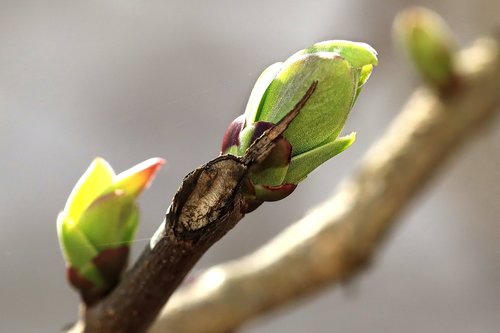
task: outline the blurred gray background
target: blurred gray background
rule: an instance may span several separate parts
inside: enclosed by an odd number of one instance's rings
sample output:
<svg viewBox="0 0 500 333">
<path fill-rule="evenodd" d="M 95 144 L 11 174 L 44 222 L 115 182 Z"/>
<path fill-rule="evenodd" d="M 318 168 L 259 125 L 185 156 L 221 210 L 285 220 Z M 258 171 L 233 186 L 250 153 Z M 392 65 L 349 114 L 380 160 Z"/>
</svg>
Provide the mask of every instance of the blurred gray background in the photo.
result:
<svg viewBox="0 0 500 333">
<path fill-rule="evenodd" d="M 228 123 L 243 111 L 254 80 L 268 64 L 284 59 L 297 50 L 324 39 L 349 39 L 371 43 L 380 53 L 380 63 L 359 99 L 345 130 L 359 132 L 356 145 L 313 173 L 290 198 L 274 204 L 266 204 L 250 215 L 204 257 L 197 269 L 249 253 L 331 194 L 339 179 L 350 173 L 368 147 L 380 136 L 419 81 L 414 73 L 392 48 L 389 30 L 395 13 L 408 5 L 424 4 L 443 14 L 464 46 L 500 25 L 500 2 L 496 0 L 456 1 L 372 1 L 368 0 L 274 1 L 162 1 L 152 0 L 20 1 L 0 0 L 0 286 L 0 332 L 56 332 L 65 324 L 77 318 L 78 297 L 65 283 L 63 262 L 58 246 L 55 227 L 56 216 L 74 185 L 95 156 L 105 157 L 118 172 L 152 156 L 163 156 L 169 161 L 149 190 L 141 198 L 142 220 L 134 253 L 136 257 L 163 218 L 165 210 L 185 174 L 218 154 L 219 142 Z M 500 119 L 495 121 L 455 157 L 406 213 L 370 270 L 350 285 L 334 289 L 249 324 L 242 331 L 248 333 L 275 332 L 499 332 L 500 326 Z"/>
</svg>

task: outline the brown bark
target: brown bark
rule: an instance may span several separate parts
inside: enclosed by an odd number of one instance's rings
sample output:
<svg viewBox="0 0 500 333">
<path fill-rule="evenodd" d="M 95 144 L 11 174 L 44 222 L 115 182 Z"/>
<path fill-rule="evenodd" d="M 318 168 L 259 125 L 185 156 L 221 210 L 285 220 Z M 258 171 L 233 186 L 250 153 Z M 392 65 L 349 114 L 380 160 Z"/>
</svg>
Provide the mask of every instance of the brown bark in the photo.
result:
<svg viewBox="0 0 500 333">
<path fill-rule="evenodd" d="M 150 326 L 163 306 L 191 269 L 207 249 L 227 233 L 246 213 L 246 204 L 239 188 L 251 169 L 265 159 L 274 146 L 274 141 L 283 133 L 305 104 L 316 88 L 318 82 L 314 82 L 304 96 L 291 111 L 274 127 L 268 130 L 250 146 L 245 155 L 241 158 L 229 155 L 219 157 L 187 175 L 171 203 L 164 222 L 156 233 L 152 241 L 132 268 L 112 293 L 96 305 L 86 309 L 84 320 L 84 332 L 101 333 L 107 332 L 111 333 L 144 332 Z"/>
<path fill-rule="evenodd" d="M 471 48 L 461 53 L 457 65 L 462 84 L 451 94 L 444 97 L 432 91 L 421 89 L 416 92 L 379 142 L 368 152 L 354 176 L 340 185 L 335 195 L 254 253 L 238 260 L 209 269 L 193 283 L 179 290 L 172 298 L 149 333 L 191 333 L 197 332 L 214 333 L 233 331 L 249 320 L 314 293 L 326 287 L 350 278 L 371 262 L 383 239 L 394 225 L 398 216 L 414 197 L 436 173 L 447 159 L 500 111 L 500 55 L 497 41 L 481 40 Z"/>
</svg>

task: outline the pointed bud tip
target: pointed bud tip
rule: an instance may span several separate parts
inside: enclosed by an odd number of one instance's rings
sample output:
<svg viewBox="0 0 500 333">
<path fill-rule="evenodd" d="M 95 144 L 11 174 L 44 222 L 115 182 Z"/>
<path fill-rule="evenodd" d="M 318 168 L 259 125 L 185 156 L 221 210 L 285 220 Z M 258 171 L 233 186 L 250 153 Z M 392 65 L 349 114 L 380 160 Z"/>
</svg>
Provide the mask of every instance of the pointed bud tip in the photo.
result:
<svg viewBox="0 0 500 333">
<path fill-rule="evenodd" d="M 123 189 L 130 195 L 136 196 L 141 193 L 144 189 L 148 188 L 159 170 L 167 162 L 161 158 L 151 158 L 117 175 L 113 183 L 116 189 Z"/>
<path fill-rule="evenodd" d="M 328 52 L 340 55 L 348 61 L 355 68 L 360 68 L 367 65 L 378 66 L 378 52 L 370 45 L 363 42 L 356 42 L 345 40 L 328 40 L 316 43 L 312 46 L 296 53 L 293 57 L 300 54 L 314 54 L 320 52 Z"/>
</svg>

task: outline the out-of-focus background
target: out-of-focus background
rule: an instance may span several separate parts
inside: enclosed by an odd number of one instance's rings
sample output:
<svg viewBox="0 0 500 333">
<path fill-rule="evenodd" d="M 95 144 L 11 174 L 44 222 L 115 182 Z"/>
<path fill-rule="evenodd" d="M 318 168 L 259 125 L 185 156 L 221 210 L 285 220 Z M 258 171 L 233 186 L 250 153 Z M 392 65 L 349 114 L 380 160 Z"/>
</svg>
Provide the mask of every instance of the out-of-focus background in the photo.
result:
<svg viewBox="0 0 500 333">
<path fill-rule="evenodd" d="M 77 319 L 78 298 L 64 280 L 64 265 L 57 243 L 55 220 L 73 186 L 95 156 L 105 157 L 118 172 L 152 156 L 166 157 L 168 164 L 141 199 L 142 220 L 133 256 L 137 256 L 161 221 L 173 194 L 185 174 L 218 154 L 219 142 L 228 123 L 243 111 L 254 81 L 265 67 L 315 42 L 333 38 L 370 42 L 380 53 L 380 64 L 362 93 L 345 129 L 358 131 L 356 145 L 312 174 L 290 198 L 274 204 L 267 204 L 249 215 L 204 257 L 197 269 L 249 253 L 331 194 L 339 180 L 351 172 L 365 151 L 382 133 L 419 81 L 410 67 L 392 48 L 390 29 L 395 13 L 409 5 L 426 5 L 442 14 L 465 46 L 477 37 L 491 32 L 500 25 L 500 2 L 496 0 L 397 1 L 343 0 L 287 1 L 137 1 L 102 0 L 70 1 L 28 1 L 0 0 L 0 332 L 57 332 L 65 324 Z M 500 323 L 500 118 L 455 157 L 406 213 L 369 272 L 349 285 L 334 289 L 249 324 L 241 331 L 248 333 L 273 332 L 499 332 Z"/>
</svg>

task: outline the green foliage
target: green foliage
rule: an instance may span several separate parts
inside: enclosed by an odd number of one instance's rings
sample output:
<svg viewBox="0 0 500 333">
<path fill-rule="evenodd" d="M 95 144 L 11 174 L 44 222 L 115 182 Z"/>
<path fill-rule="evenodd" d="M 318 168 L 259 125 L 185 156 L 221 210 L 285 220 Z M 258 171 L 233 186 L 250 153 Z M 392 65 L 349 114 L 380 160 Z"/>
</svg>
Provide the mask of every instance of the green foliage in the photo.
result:
<svg viewBox="0 0 500 333">
<path fill-rule="evenodd" d="M 453 59 L 454 54 L 457 48 L 455 39 L 452 33 L 444 21 L 439 15 L 432 11 L 424 8 L 416 7 L 404 11 L 397 16 L 394 23 L 393 32 L 396 42 L 401 48 L 405 50 L 425 80 L 431 85 L 440 89 L 446 89 L 453 81 L 455 73 Z"/>
<path fill-rule="evenodd" d="M 133 238 L 138 225 L 139 217 L 136 199 L 143 189 L 147 187 L 164 161 L 157 158 L 150 159 L 116 176 L 113 170 L 107 162 L 100 158 L 96 158 L 75 186 L 69 197 L 64 210 L 58 215 L 57 226 L 59 239 L 62 251 L 71 274 L 68 274 L 71 283 L 84 294 L 91 289 L 93 293 L 106 290 L 119 279 L 119 275 L 124 268 L 128 254 L 128 247 Z M 117 248 L 126 248 L 126 251 L 109 251 Z M 109 265 L 113 266 L 113 275 L 109 271 Z M 105 265 L 97 265 L 105 261 Z M 104 254 L 106 261 L 102 260 Z"/>
<path fill-rule="evenodd" d="M 237 118 L 229 127 L 224 137 L 221 152 L 242 156 L 253 141 L 261 135 L 264 130 L 277 123 L 286 115 L 303 96 L 314 81 L 318 81 L 317 89 L 277 143 L 276 147 L 267 159 L 250 175 L 250 183 L 254 186 L 247 195 L 258 200 L 277 200 L 291 193 L 290 188 L 295 186 L 317 167 L 326 161 L 349 147 L 355 141 L 355 134 L 338 138 L 356 99 L 378 61 L 376 51 L 367 44 L 338 40 L 320 42 L 298 52 L 282 63 L 276 63 L 267 68 L 258 79 L 250 96 L 244 115 Z M 267 193 L 266 191 L 282 192 L 283 196 Z"/>
</svg>

